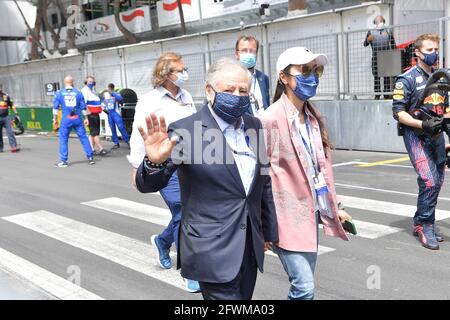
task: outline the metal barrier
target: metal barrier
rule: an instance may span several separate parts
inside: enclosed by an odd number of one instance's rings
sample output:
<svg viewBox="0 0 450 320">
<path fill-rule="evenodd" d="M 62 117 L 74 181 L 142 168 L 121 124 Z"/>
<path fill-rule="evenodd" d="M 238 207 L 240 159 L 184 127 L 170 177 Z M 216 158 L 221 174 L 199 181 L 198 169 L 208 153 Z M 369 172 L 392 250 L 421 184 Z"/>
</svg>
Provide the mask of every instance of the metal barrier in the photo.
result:
<svg viewBox="0 0 450 320">
<path fill-rule="evenodd" d="M 51 82 L 62 82 L 64 76 L 70 73 L 75 79 L 75 85 L 80 88 L 86 75 L 90 74 L 95 75 L 99 91 L 112 81 L 117 87 L 131 88 L 141 95 L 151 89 L 151 72 L 158 57 L 162 52 L 170 50 L 181 53 L 190 75 L 186 88 L 198 102 L 205 98 L 203 87 L 206 71 L 210 64 L 222 56 L 234 57 L 234 45 L 230 41 L 211 50 L 210 42 L 217 44 L 219 34 L 211 35 L 207 34 L 154 42 L 131 46 L 87 52 L 83 55 L 31 62 L 8 66 L 0 67 L 0 82 L 18 105 L 51 105 L 52 98 L 44 95 L 44 84 Z M 368 30 L 344 32 L 304 38 L 298 38 L 268 43 L 266 33 L 270 25 L 262 25 L 254 28 L 254 32 L 262 35 L 257 67 L 270 76 L 270 93 L 273 94 L 278 75 L 276 73 L 276 62 L 280 53 L 291 46 L 306 46 L 314 52 L 326 53 L 329 62 L 320 81 L 317 99 L 345 99 L 350 98 L 371 99 L 376 95 L 391 95 L 394 79 L 380 79 L 380 84 L 375 86 L 376 63 L 372 71 L 372 51 L 370 47 L 363 46 Z M 409 67 L 414 52 L 403 49 L 421 33 L 437 33 L 444 39 L 444 24 L 449 18 L 409 25 L 389 26 L 395 40 L 395 47 L 401 46 L 403 51 L 403 69 Z M 385 80 L 391 80 L 384 87 Z M 236 38 L 240 33 L 236 30 Z"/>
<path fill-rule="evenodd" d="M 379 75 L 380 56 L 381 52 L 391 51 L 400 47 L 402 54 L 402 71 L 411 66 L 410 63 L 415 56 L 413 52 L 411 43 L 421 34 L 430 33 L 438 34 L 442 37 L 444 36 L 440 27 L 440 20 L 409 25 L 405 25 L 388 27 L 385 31 L 392 35 L 394 44 L 378 47 L 365 46 L 363 45 L 368 34 L 368 30 L 348 32 L 344 34 L 346 43 L 347 53 L 345 56 L 347 68 L 347 79 L 346 94 L 363 98 L 372 98 L 376 95 L 391 95 L 393 90 L 394 81 L 394 77 L 384 77 Z M 371 32 L 381 32 L 376 30 L 371 30 Z"/>
</svg>

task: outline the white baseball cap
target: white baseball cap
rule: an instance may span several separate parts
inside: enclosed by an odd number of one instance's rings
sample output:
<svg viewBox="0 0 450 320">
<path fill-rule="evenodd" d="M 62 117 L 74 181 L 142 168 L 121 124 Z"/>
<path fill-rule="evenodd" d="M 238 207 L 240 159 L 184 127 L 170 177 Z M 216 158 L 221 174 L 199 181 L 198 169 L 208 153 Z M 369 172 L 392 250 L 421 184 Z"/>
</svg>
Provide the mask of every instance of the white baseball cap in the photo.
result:
<svg viewBox="0 0 450 320">
<path fill-rule="evenodd" d="M 314 54 L 308 49 L 304 47 L 293 47 L 284 51 L 278 58 L 276 66 L 277 70 L 277 75 L 288 66 L 292 64 L 293 65 L 301 65 L 309 63 L 315 59 L 318 65 L 326 65 L 328 61 L 326 55 L 322 54 Z"/>
</svg>

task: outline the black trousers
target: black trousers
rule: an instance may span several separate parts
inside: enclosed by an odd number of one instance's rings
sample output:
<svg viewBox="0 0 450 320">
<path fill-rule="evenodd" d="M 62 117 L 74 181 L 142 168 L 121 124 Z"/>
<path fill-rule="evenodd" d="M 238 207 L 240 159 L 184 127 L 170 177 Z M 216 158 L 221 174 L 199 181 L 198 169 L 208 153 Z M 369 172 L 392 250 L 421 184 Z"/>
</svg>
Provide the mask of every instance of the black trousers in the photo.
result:
<svg viewBox="0 0 450 320">
<path fill-rule="evenodd" d="M 199 282 L 200 287 L 204 300 L 251 300 L 255 287 L 257 275 L 257 264 L 253 248 L 252 242 L 251 227 L 249 219 L 247 219 L 247 226 L 246 241 L 243 260 L 241 267 L 236 278 L 229 282 L 225 283 L 215 283 Z"/>
</svg>

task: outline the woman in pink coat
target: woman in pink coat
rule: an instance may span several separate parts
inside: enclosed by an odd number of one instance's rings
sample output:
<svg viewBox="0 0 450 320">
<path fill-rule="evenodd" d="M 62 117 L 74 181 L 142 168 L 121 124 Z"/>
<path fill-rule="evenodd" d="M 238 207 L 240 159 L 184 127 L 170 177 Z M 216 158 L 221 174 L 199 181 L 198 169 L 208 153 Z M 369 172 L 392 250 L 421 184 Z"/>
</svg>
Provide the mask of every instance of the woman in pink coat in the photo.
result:
<svg viewBox="0 0 450 320">
<path fill-rule="evenodd" d="M 333 178 L 330 140 L 326 129 L 318 111 L 308 100 L 314 96 L 327 59 L 325 55 L 314 54 L 304 47 L 294 47 L 283 52 L 278 59 L 277 64 L 278 81 L 273 103 L 260 118 L 265 128 L 267 150 L 271 166 L 270 173 L 272 180 L 273 193 L 277 214 L 279 234 L 279 243 L 274 247 L 288 275 L 291 286 L 287 299 L 314 299 L 314 273 L 318 249 L 318 223 L 323 224 L 325 234 L 349 240 L 341 224 L 346 220 L 351 220 L 350 216 L 338 206 Z"/>
</svg>

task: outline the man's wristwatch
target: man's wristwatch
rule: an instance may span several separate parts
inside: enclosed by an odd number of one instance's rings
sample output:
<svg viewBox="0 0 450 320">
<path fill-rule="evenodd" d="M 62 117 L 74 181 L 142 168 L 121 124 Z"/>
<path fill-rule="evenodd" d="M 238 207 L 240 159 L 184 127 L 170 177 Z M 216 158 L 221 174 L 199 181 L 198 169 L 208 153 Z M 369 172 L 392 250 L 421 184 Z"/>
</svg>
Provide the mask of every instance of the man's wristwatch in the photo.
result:
<svg viewBox="0 0 450 320">
<path fill-rule="evenodd" d="M 144 159 L 144 168 L 151 171 L 157 171 L 167 166 L 168 162 L 168 160 L 164 161 L 164 162 L 159 164 L 151 162 L 148 158 L 148 156 L 145 156 Z"/>
</svg>

